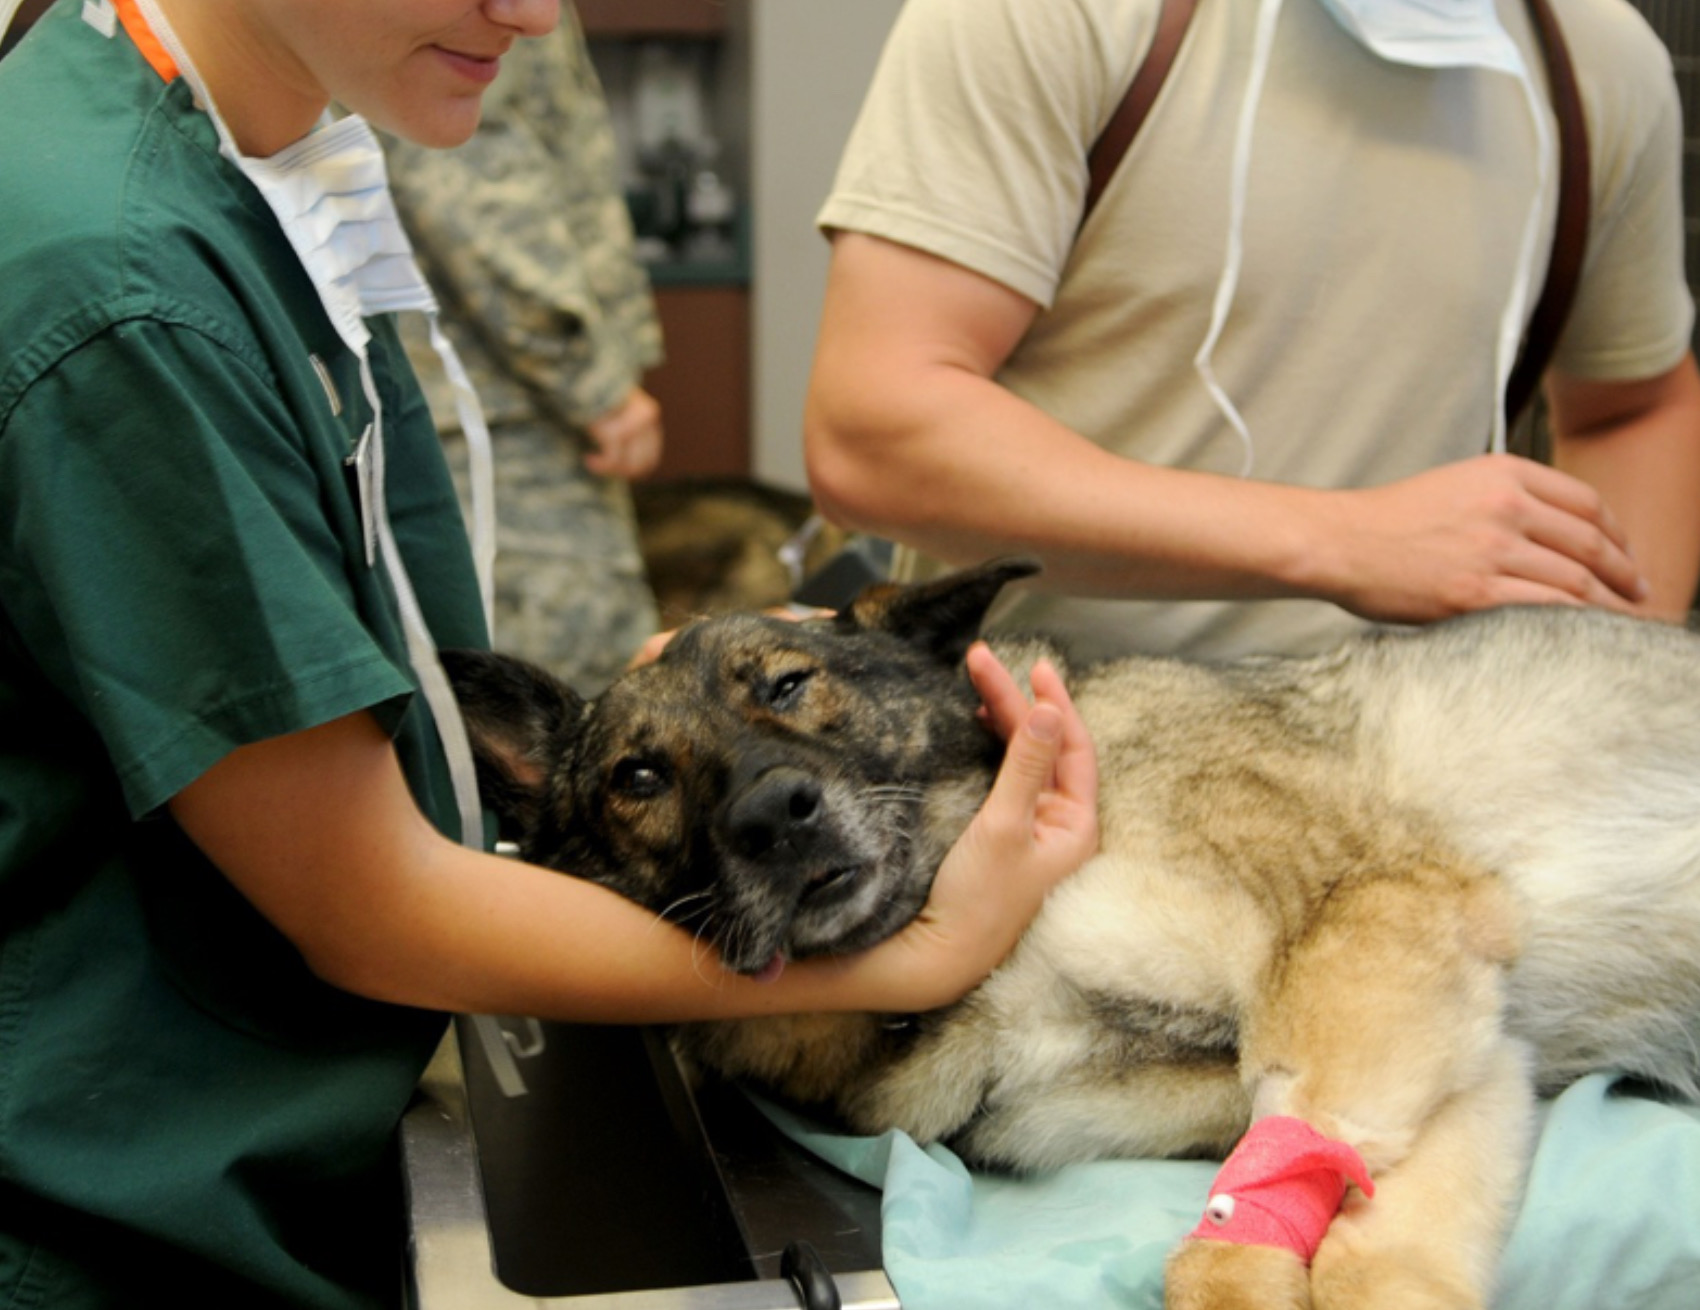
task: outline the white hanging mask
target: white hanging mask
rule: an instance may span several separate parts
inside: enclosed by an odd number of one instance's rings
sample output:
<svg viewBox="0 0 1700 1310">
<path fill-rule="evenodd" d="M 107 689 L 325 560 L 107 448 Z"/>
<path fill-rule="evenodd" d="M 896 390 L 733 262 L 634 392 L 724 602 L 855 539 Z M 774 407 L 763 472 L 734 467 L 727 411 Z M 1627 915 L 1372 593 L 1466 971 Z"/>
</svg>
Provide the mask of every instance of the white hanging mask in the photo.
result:
<svg viewBox="0 0 1700 1310">
<path fill-rule="evenodd" d="M 452 384 L 458 416 L 467 439 L 473 486 L 474 552 L 488 623 L 493 626 L 493 567 L 495 547 L 491 458 L 487 428 L 474 390 L 457 353 L 440 328 L 437 301 L 422 277 L 389 189 L 382 147 L 369 125 L 356 114 L 323 125 L 308 136 L 266 159 L 243 156 L 221 125 L 221 149 L 254 184 L 276 216 L 345 345 L 360 358 L 370 402 L 377 413 L 379 404 L 369 385 L 367 350 L 370 339 L 365 317 L 413 310 L 427 314 L 432 345 Z M 363 504 L 377 501 L 362 478 Z"/>
<path fill-rule="evenodd" d="M 1349 34 L 1384 60 L 1414 66 L 1431 68 L 1482 67 L 1522 77 L 1526 72 L 1521 53 L 1499 20 L 1494 0 L 1321 0 L 1322 5 Z"/>
<path fill-rule="evenodd" d="M 1519 351 L 1534 282 L 1544 198 L 1555 164 L 1556 148 L 1541 93 L 1523 55 L 1498 18 L 1494 0 L 1318 0 L 1343 29 L 1372 53 L 1390 62 L 1431 69 L 1477 67 L 1516 77 L 1523 91 L 1536 141 L 1536 179 L 1525 223 L 1514 283 L 1500 322 L 1496 343 L 1492 449 L 1503 452 L 1507 435 L 1503 400 Z M 1254 449 L 1248 426 L 1213 373 L 1212 358 L 1231 309 L 1243 260 L 1243 235 L 1250 160 L 1257 107 L 1272 55 L 1275 28 L 1284 0 L 1260 0 L 1251 71 L 1238 122 L 1233 163 L 1227 252 L 1214 303 L 1211 323 L 1194 363 L 1213 399 L 1245 446 L 1242 476 L 1251 473 Z"/>
</svg>

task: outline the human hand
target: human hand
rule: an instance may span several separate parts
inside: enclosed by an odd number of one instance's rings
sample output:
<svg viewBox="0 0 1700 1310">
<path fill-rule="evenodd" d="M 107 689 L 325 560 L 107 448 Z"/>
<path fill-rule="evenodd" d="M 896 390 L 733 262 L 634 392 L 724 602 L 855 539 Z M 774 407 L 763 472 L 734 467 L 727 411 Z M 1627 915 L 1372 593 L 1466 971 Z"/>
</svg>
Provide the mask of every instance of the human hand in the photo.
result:
<svg viewBox="0 0 1700 1310">
<path fill-rule="evenodd" d="M 660 403 L 644 389 L 634 386 L 619 405 L 587 424 L 585 430 L 593 446 L 584 456 L 585 468 L 599 476 L 636 479 L 648 476 L 659 465 L 663 444 Z"/>
<path fill-rule="evenodd" d="M 955 1000 L 979 983 L 1011 950 L 1053 886 L 1098 851 L 1096 761 L 1092 742 L 1055 668 L 1041 661 L 1031 673 L 1034 701 L 1030 706 L 1014 679 L 982 642 L 968 652 L 968 669 L 994 727 L 1008 737 L 1008 750 L 989 797 L 944 861 L 922 913 L 899 934 L 877 950 L 895 959 L 893 1000 L 879 1009 L 928 1010 Z"/>
<path fill-rule="evenodd" d="M 624 671 L 629 672 L 643 666 L 654 662 L 676 634 L 679 629 L 671 628 L 650 635 L 630 658 Z"/>
<path fill-rule="evenodd" d="M 1377 621 L 1423 622 L 1498 605 L 1532 603 L 1588 604 L 1628 612 L 1646 593 L 1646 583 L 1628 551 L 1627 539 L 1597 492 L 1589 485 L 1549 467 L 1510 455 L 1485 455 L 1374 488 L 1328 493 L 1324 515 L 1339 544 L 1336 577 L 1318 590 L 1352 612 Z"/>
</svg>

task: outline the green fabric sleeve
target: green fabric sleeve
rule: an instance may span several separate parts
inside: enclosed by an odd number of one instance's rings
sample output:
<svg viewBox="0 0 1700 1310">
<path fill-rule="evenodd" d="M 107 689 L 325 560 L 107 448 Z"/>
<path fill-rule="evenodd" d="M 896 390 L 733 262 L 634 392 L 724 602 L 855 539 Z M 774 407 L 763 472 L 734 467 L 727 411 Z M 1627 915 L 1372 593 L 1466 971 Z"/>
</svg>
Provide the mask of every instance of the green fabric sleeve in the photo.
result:
<svg viewBox="0 0 1700 1310">
<path fill-rule="evenodd" d="M 31 655 L 97 728 L 136 816 L 160 805 L 236 745 L 306 727 L 409 693 L 411 681 L 370 636 L 350 581 L 349 543 L 361 539 L 350 474 L 341 468 L 335 441 L 310 439 L 249 362 L 196 329 L 128 321 L 93 339 L 39 379 L 12 414 L 0 451 L 0 520 L 6 525 L 0 575 L 11 617 Z"/>
</svg>

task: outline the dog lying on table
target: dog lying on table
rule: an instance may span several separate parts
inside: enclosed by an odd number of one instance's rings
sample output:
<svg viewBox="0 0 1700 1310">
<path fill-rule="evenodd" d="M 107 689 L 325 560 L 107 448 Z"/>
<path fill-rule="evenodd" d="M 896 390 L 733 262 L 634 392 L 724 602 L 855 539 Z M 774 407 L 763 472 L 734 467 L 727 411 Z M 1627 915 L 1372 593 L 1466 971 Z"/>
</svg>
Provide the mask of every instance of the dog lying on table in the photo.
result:
<svg viewBox="0 0 1700 1310">
<path fill-rule="evenodd" d="M 1526 1161 L 1534 1098 L 1597 1068 L 1619 1069 L 1692 1097 L 1700 1092 L 1700 635 L 1594 611 L 1546 608 L 1486 612 L 1411 632 L 1368 634 L 1325 656 L 1216 665 L 1132 657 L 1073 672 L 1067 681 L 1099 752 L 1102 852 L 1057 889 L 1007 962 L 960 1004 L 918 1016 L 809 1016 L 687 1026 L 678 1038 L 693 1061 L 837 1114 L 851 1130 L 942 1141 L 979 1166 L 1034 1171 L 1096 1156 L 1215 1156 L 1233 1149 L 1198 1228 L 1168 1263 L 1169 1307 L 1485 1307 Z M 1000 588 L 1037 570 L 1003 560 L 922 585 L 872 587 L 837 616 L 800 623 L 742 614 L 696 623 L 590 704 L 538 671 L 496 655 L 447 656 L 473 739 L 487 797 L 528 859 L 603 883 L 715 942 L 728 968 L 755 974 L 786 958 L 862 949 L 894 932 L 922 906 L 939 862 L 990 788 L 1002 746 L 979 721 L 962 660 Z M 1026 639 L 992 644 L 1012 670 L 1057 653 Z"/>
</svg>

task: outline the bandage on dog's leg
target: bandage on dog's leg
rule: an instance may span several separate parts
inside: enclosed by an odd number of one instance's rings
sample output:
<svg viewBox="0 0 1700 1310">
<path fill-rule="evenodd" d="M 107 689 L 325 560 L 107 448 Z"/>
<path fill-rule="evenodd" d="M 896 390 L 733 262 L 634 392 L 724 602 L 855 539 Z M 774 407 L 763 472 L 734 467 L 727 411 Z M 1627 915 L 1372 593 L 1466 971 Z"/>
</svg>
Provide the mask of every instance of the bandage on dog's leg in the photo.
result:
<svg viewBox="0 0 1700 1310">
<path fill-rule="evenodd" d="M 1213 1184 L 1203 1219 L 1190 1236 L 1195 1239 L 1284 1248 L 1308 1266 L 1344 1198 L 1348 1184 L 1355 1184 L 1369 1197 L 1375 1188 L 1359 1154 L 1347 1144 L 1324 1136 L 1300 1119 L 1274 1115 L 1256 1122 L 1227 1159 Z"/>
<path fill-rule="evenodd" d="M 1203 1219 L 1171 1262 L 1167 1274 L 1168 1310 L 1251 1310 L 1306 1310 L 1311 1304 L 1307 1268 L 1351 1183 L 1372 1196 L 1375 1187 L 1357 1152 L 1345 1143 L 1326 1138 L 1301 1119 L 1275 1115 L 1255 1122 L 1224 1164 L 1211 1188 Z"/>
</svg>

